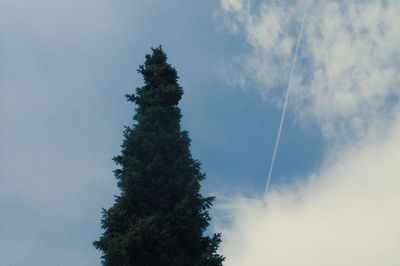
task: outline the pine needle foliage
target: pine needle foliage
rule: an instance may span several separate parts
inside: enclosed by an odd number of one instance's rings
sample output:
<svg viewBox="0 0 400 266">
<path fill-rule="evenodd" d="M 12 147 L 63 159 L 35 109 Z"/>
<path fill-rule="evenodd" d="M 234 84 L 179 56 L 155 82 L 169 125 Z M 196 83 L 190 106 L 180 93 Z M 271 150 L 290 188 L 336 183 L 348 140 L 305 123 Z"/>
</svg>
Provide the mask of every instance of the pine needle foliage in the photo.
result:
<svg viewBox="0 0 400 266">
<path fill-rule="evenodd" d="M 178 266 L 221 266 L 224 258 L 216 252 L 221 240 L 220 234 L 209 236 L 203 235 L 210 222 L 208 210 L 212 207 L 213 197 L 203 197 L 200 193 L 200 182 L 206 175 L 200 171 L 200 162 L 192 158 L 190 150 L 190 140 L 187 131 L 183 131 L 180 126 L 181 114 L 178 104 L 183 94 L 183 89 L 179 86 L 177 72 L 167 61 L 167 56 L 161 47 L 152 48 L 152 55 L 146 55 L 145 63 L 139 66 L 138 72 L 143 75 L 144 86 L 136 89 L 136 94 L 126 95 L 127 100 L 136 104 L 135 123 L 130 127 L 125 128 L 121 154 L 112 158 L 119 167 L 114 172 L 121 193 L 115 199 L 114 205 L 107 210 L 103 209 L 102 227 L 104 232 L 100 239 L 92 244 L 103 253 L 102 259 L 103 265 Z"/>
</svg>

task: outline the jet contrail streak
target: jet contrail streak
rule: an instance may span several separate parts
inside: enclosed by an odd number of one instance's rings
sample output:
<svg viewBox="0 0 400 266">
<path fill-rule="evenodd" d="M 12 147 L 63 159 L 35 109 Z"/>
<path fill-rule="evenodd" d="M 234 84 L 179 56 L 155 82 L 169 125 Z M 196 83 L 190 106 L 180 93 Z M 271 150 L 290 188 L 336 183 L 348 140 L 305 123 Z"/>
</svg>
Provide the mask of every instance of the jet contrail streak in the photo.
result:
<svg viewBox="0 0 400 266">
<path fill-rule="evenodd" d="M 299 31 L 298 36 L 296 47 L 291 66 L 290 74 L 289 76 L 288 85 L 285 97 L 284 104 L 281 117 L 279 128 L 277 135 L 277 137 L 274 148 L 271 164 L 269 170 L 266 187 L 264 197 L 264 203 L 267 203 L 267 200 L 270 183 L 272 173 L 278 149 L 281 134 L 286 112 L 288 100 L 290 92 L 292 80 L 294 69 L 297 59 L 298 52 L 302 36 L 303 27 L 307 11 L 308 5 L 307 0 L 305 6 L 305 7 L 302 19 L 301 26 Z"/>
</svg>

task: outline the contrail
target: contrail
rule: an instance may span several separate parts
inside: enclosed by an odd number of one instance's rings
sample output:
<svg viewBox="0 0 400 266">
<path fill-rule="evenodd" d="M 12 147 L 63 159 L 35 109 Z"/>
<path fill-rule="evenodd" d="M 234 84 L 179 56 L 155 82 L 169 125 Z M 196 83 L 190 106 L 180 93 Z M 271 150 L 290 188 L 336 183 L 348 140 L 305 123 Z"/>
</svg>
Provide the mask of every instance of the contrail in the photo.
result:
<svg viewBox="0 0 400 266">
<path fill-rule="evenodd" d="M 271 163 L 269 170 L 267 181 L 264 197 L 264 203 L 267 203 L 267 200 L 270 183 L 272 173 L 278 149 L 281 134 L 284 121 L 287 107 L 288 100 L 290 92 L 292 80 L 294 69 L 297 59 L 298 52 L 302 35 L 303 27 L 307 11 L 308 5 L 308 1 L 306 1 L 300 29 L 298 35 L 298 37 L 295 51 L 292 62 L 291 67 L 285 99 L 282 113 L 279 128 L 277 135 L 277 137 L 274 148 L 273 155 Z"/>
</svg>

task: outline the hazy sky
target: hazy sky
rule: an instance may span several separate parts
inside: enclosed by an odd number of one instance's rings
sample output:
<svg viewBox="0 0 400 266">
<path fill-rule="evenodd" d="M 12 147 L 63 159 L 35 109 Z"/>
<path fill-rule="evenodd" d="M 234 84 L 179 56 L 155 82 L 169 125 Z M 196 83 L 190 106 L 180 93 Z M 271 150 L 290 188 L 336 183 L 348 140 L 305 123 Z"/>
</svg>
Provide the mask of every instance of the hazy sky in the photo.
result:
<svg viewBox="0 0 400 266">
<path fill-rule="evenodd" d="M 178 74 L 185 93 L 180 105 L 183 113 L 183 128 L 190 132 L 193 156 L 201 161 L 208 178 L 202 184 L 204 193 L 217 195 L 212 228 L 223 233 L 222 251 L 227 258 L 227 265 L 396 265 L 400 262 L 400 178 L 398 165 L 400 138 L 400 108 L 398 104 L 400 73 L 400 2 L 396 0 L 308 1 L 308 9 L 285 122 L 272 178 L 270 200 L 265 208 L 262 199 L 287 85 L 290 67 L 306 0 L 290 1 L 207 0 L 203 1 L 107 0 L 67 1 L 36 0 L 1 0 L 0 5 L 0 210 L 0 259 L 4 265 L 99 265 L 101 254 L 90 244 L 100 236 L 101 209 L 110 207 L 117 192 L 112 171 L 115 167 L 110 158 L 119 153 L 123 127 L 132 123 L 134 108 L 123 96 L 143 84 L 136 70 L 152 47 L 162 45 Z"/>
</svg>

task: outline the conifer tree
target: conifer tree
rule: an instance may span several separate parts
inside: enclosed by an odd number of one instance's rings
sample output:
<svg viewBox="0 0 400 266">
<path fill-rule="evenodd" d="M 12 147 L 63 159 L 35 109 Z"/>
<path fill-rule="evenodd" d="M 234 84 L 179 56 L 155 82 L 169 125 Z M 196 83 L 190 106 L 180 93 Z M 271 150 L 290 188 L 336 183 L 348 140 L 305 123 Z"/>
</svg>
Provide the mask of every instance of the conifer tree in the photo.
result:
<svg viewBox="0 0 400 266">
<path fill-rule="evenodd" d="M 195 266 L 222 265 L 224 258 L 216 252 L 221 241 L 220 234 L 215 234 L 211 237 L 204 234 L 210 220 L 208 211 L 212 205 L 213 197 L 203 197 L 200 193 L 200 181 L 206 177 L 201 171 L 199 161 L 193 159 L 189 150 L 190 142 L 187 131 L 183 131 L 180 126 L 181 114 L 178 105 L 184 90 L 179 86 L 176 70 L 167 63 L 167 57 L 161 47 L 152 49 L 152 55 L 146 55 L 145 64 L 139 66 L 138 72 L 143 75 L 144 86 L 136 89 L 136 94 L 126 95 L 127 100 L 136 104 L 135 123 L 130 127 L 125 128 L 121 154 L 112 158 L 119 167 L 114 172 L 121 193 L 115 199 L 114 205 L 107 210 L 103 209 L 102 227 L 104 232 L 100 239 L 92 244 L 103 252 L 102 261 L 104 265 L 126 265 Z"/>
</svg>

